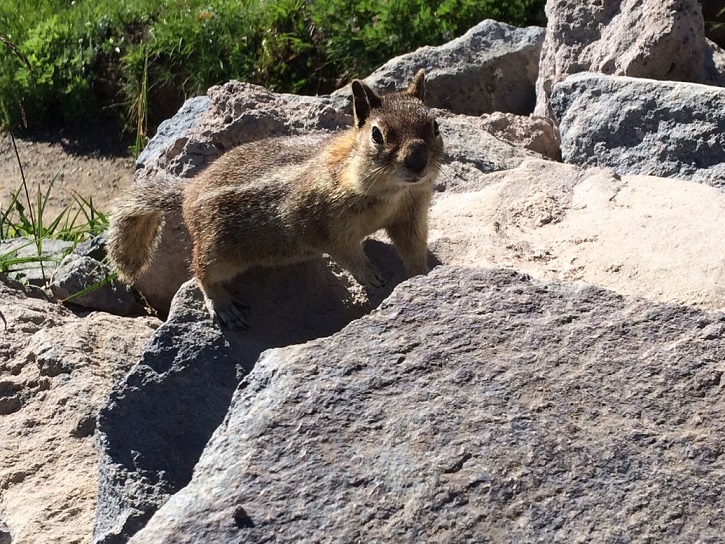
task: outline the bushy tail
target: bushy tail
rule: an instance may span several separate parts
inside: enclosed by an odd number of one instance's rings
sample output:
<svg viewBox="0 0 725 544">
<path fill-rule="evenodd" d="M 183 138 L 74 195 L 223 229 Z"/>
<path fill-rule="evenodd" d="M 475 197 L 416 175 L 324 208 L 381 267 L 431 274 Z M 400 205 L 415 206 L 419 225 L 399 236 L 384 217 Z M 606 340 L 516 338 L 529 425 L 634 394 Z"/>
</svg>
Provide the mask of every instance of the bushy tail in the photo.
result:
<svg viewBox="0 0 725 544">
<path fill-rule="evenodd" d="M 117 202 L 111 217 L 106 248 L 110 261 L 124 281 L 132 283 L 149 263 L 156 247 L 164 221 L 165 213 L 181 207 L 182 199 L 182 186 L 180 180 L 166 179 L 147 184 L 138 184 L 126 192 Z"/>
</svg>

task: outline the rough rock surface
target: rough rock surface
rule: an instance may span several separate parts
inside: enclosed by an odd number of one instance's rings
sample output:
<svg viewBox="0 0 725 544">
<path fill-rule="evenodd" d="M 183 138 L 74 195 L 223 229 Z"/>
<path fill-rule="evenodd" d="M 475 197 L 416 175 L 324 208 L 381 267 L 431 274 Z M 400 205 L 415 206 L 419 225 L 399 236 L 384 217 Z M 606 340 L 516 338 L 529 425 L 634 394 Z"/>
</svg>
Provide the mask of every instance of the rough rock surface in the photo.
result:
<svg viewBox="0 0 725 544">
<path fill-rule="evenodd" d="M 466 194 L 442 194 L 431 208 L 429 250 L 444 264 L 510 267 L 537 277 L 563 281 L 584 281 L 623 293 L 665 302 L 676 302 L 713 310 L 725 311 L 725 253 L 718 251 L 725 236 L 725 192 L 708 185 L 681 180 L 642 176 L 620 176 L 607 169 L 588 169 L 547 161 L 529 161 L 516 169 L 480 176 L 479 189 Z"/>
<path fill-rule="evenodd" d="M 484 20 L 461 37 L 439 47 L 427 46 L 389 61 L 364 80 L 373 87 L 385 90 L 394 90 L 406 84 L 420 68 L 426 68 L 426 99 L 431 107 L 442 108 L 455 113 L 475 116 L 496 111 L 526 115 L 532 113 L 535 102 L 535 92 L 534 88 L 538 73 L 538 64 L 545 31 L 537 27 L 519 28 L 491 20 Z M 334 94 L 349 93 L 345 87 Z"/>
<path fill-rule="evenodd" d="M 528 149 L 553 160 L 561 160 L 561 155 L 559 143 L 555 125 L 550 118 L 533 116 L 522 116 L 509 113 L 496 112 L 483 115 L 481 125 L 485 130 L 498 138 L 515 146 Z"/>
<path fill-rule="evenodd" d="M 103 261 L 106 257 L 106 246 L 108 235 L 107 231 L 104 232 L 85 241 L 78 244 L 73 250 L 74 254 L 95 259 L 97 261 Z"/>
<path fill-rule="evenodd" d="M 97 410 L 111 388 L 135 363 L 158 320 L 151 318 L 129 319 L 95 312 L 81 319 L 62 306 L 45 300 L 39 290 L 25 289 L 18 283 L 0 277 L 0 310 L 7 321 L 7 331 L 0 322 L 0 473 L 0 512 L 14 544 L 89 543 L 97 496 L 97 454 L 93 438 Z"/>
<path fill-rule="evenodd" d="M 399 287 L 380 310 L 355 322 L 333 337 L 265 353 L 234 396 L 227 418 L 210 440 L 188 486 L 171 498 L 131 543 L 268 542 L 376 542 L 601 541 L 716 541 L 723 535 L 724 458 L 720 438 L 724 415 L 722 375 L 725 371 L 725 315 L 628 298 L 595 287 L 538 282 L 514 272 L 443 267 Z"/>
<path fill-rule="evenodd" d="M 562 0 L 551 0 L 546 3 L 547 26 L 536 86 L 536 115 L 549 115 L 548 101 L 554 85 L 573 73 L 590 72 L 663 80 L 696 81 L 703 76 L 706 46 L 702 9 L 698 0 L 609 0 L 602 2 L 573 2 Z"/>
<path fill-rule="evenodd" d="M 224 85 L 212 87 L 204 101 L 197 98 L 183 107 L 173 119 L 166 122 L 149 145 L 150 151 L 139 159 L 141 167 L 136 174 L 136 183 L 144 183 L 159 177 L 191 177 L 225 150 L 241 143 L 272 136 L 331 132 L 348 128 L 353 118 L 342 111 L 348 106 L 349 97 L 310 97 L 272 93 L 261 87 L 232 81 Z M 525 159 L 539 156 L 532 152 L 500 140 L 485 131 L 479 118 L 452 114 L 438 109 L 442 134 L 446 142 L 443 172 L 438 181 L 438 190 L 462 191 L 468 189 L 481 172 L 488 172 L 516 167 Z M 175 293 L 183 282 L 190 278 L 188 267 L 191 244 L 179 214 L 169 214 L 160 241 L 151 264 L 135 285 L 153 307 L 165 314 Z"/>
<path fill-rule="evenodd" d="M 63 259 L 54 272 L 50 287 L 53 294 L 57 299 L 62 300 L 70 299 L 70 303 L 86 308 L 123 316 L 143 313 L 143 307 L 135 298 L 129 287 L 118 279 L 109 279 L 113 273 L 107 265 L 93 258 L 72 253 Z M 98 285 L 96 288 L 85 294 L 77 295 L 82 291 Z"/>
<path fill-rule="evenodd" d="M 725 88 L 677 82 L 665 82 L 582 73 L 572 76 L 555 86 L 551 98 L 551 105 L 560 131 L 562 157 L 565 162 L 588 166 L 607 166 L 622 174 L 645 174 L 695 180 L 725 188 Z"/>
<path fill-rule="evenodd" d="M 221 329 L 212 322 L 194 281 L 185 284 L 175 296 L 169 319 L 156 333 L 147 347 L 140 364 L 113 390 L 99 417 L 99 448 L 102 452 L 99 467 L 99 506 L 94 529 L 94 542 L 108 544 L 127 541 L 170 496 L 188 483 L 194 466 L 212 432 L 223 420 L 238 380 L 250 370 L 261 352 L 268 348 L 303 342 L 332 334 L 380 303 L 404 277 L 404 267 L 390 246 L 372 240 L 366 244 L 368 253 L 386 278 L 388 287 L 364 292 L 350 276 L 331 261 L 320 260 L 293 267 L 263 269 L 248 273 L 235 287 L 235 296 L 249 306 L 250 331 L 235 333 Z"/>
<path fill-rule="evenodd" d="M 725 50 L 715 43 L 706 38 L 705 60 L 701 74 L 696 81 L 701 83 L 725 87 Z"/>
</svg>

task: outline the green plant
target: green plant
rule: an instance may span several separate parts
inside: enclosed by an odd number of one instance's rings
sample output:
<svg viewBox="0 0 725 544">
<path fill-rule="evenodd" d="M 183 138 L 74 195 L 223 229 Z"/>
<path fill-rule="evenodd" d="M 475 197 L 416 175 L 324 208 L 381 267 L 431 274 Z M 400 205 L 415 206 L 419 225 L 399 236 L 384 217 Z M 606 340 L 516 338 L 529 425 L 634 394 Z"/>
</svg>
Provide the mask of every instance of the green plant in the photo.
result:
<svg viewBox="0 0 725 544">
<path fill-rule="evenodd" d="M 73 209 L 71 205 L 66 206 L 58 215 L 47 223 L 45 219 L 46 206 L 52 189 L 61 171 L 55 172 L 44 193 L 39 186 L 36 192 L 35 203 L 31 201 L 30 194 L 12 132 L 9 131 L 20 170 L 22 181 L 19 187 L 11 196 L 9 204 L 0 210 L 0 240 L 24 237 L 31 238 L 27 243 L 0 254 L 0 272 L 4 273 L 21 271 L 29 266 L 40 265 L 42 274 L 45 279 L 45 263 L 54 259 L 43 255 L 43 244 L 46 239 L 57 239 L 73 242 L 73 247 L 83 240 L 102 232 L 108 227 L 108 217 L 93 206 L 92 196 L 86 199 L 76 193 L 73 196 L 77 209 Z M 35 245 L 35 255 L 24 257 L 18 257 L 19 249 Z M 25 196 L 25 205 L 21 195 Z"/>
<path fill-rule="evenodd" d="M 87 237 L 98 234 L 108 227 L 108 218 L 93 206 L 92 196 L 87 199 L 76 193 L 72 194 L 78 209 L 74 212 L 69 205 L 49 223 L 45 222 L 46 206 L 52 189 L 59 176 L 60 168 L 52 177 L 44 193 L 37 187 L 35 203 L 31 202 L 30 193 L 12 129 L 8 129 L 10 137 L 22 180 L 20 186 L 11 196 L 9 205 L 4 209 L 0 209 L 0 241 L 11 238 L 26 237 L 31 238 L 28 242 L 0 254 L 0 273 L 19 272 L 39 263 L 45 283 L 47 281 L 44 264 L 54 258 L 43 255 L 43 241 L 49 239 L 59 239 L 73 242 L 73 247 Z M 3 37 L 0 41 L 9 47 L 28 67 L 28 72 L 33 73 L 31 61 L 22 54 L 13 43 Z M 19 257 L 19 251 L 31 245 L 35 246 L 35 255 Z M 81 294 L 89 292 L 114 278 L 107 278 L 101 282 L 84 290 Z M 9 125 L 9 115 L 4 102 L 0 102 L 6 121 Z M 25 197 L 27 211 L 21 200 L 21 192 Z M 4 316 L 0 315 L 7 330 L 7 325 Z"/>
<path fill-rule="evenodd" d="M 131 149 L 136 159 L 148 142 L 148 55 L 146 54 L 144 60 L 144 67 L 139 89 L 135 99 L 131 105 L 129 116 L 135 120 L 136 129 L 135 134 L 135 142 Z"/>
<path fill-rule="evenodd" d="M 38 187 L 35 202 L 27 207 L 23 205 L 21 194 L 27 187 L 25 180 L 11 197 L 10 202 L 4 209 L 0 210 L 0 241 L 23 237 L 31 238 L 27 243 L 4 253 L 0 254 L 0 272 L 18 272 L 25 268 L 39 264 L 45 277 L 44 264 L 54 259 L 43 255 L 43 244 L 45 240 L 52 239 L 68 241 L 73 243 L 69 250 L 80 242 L 103 232 L 108 226 L 108 217 L 93 206 L 92 198 L 84 198 L 77 194 L 73 194 L 76 209 L 69 205 L 47 223 L 45 219 L 45 209 L 55 178 L 54 176 L 44 194 Z M 35 246 L 35 254 L 28 257 L 17 257 L 19 250 L 30 246 Z"/>
<path fill-rule="evenodd" d="M 204 93 L 209 86 L 234 78 L 264 85 L 272 90 L 305 93 L 327 93 L 355 77 L 364 76 L 389 58 L 424 45 L 437 45 L 458 36 L 485 17 L 520 25 L 541 22 L 544 0 L 215 0 L 75 0 L 18 0 L 0 3 L 0 28 L 27 58 L 30 69 L 10 50 L 0 51 L 0 103 L 9 113 L 10 126 L 20 127 L 23 107 L 31 127 L 50 123 L 87 123 L 102 116 L 113 115 L 138 136 L 134 151 L 138 152 L 155 125 L 175 112 L 185 97 Z"/>
<path fill-rule="evenodd" d="M 716 12 L 713 18 L 705 20 L 705 25 L 708 30 L 721 30 L 725 29 L 725 7 Z"/>
</svg>

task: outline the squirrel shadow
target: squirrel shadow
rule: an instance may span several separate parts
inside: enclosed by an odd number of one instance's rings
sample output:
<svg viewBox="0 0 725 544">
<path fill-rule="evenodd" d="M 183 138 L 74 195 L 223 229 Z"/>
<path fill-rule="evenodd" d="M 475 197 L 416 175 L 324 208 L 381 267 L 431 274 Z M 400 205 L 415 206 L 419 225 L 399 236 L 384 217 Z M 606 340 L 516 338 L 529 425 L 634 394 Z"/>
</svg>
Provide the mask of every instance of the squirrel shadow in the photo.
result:
<svg viewBox="0 0 725 544">
<path fill-rule="evenodd" d="M 391 244 L 368 238 L 364 243 L 365 252 L 380 271 L 386 284 L 378 288 L 363 288 L 342 268 L 329 258 L 317 259 L 296 265 L 256 269 L 237 277 L 229 289 L 235 297 L 246 305 L 250 328 L 244 331 L 237 331 L 214 324 L 222 333 L 233 351 L 247 354 L 241 363 L 243 375 L 251 371 L 261 352 L 267 349 L 299 344 L 332 335 L 354 320 L 362 317 L 377 308 L 407 276 L 407 271 L 396 250 Z M 430 251 L 428 257 L 430 268 L 442 264 Z"/>
<path fill-rule="evenodd" d="M 99 468 L 99 504 L 93 536 L 111 535 L 129 538 L 144 526 L 153 513 L 173 494 L 189 483 L 195 466 L 212 434 L 225 418 L 234 393 L 242 379 L 252 370 L 261 353 L 267 349 L 299 344 L 334 334 L 352 321 L 364 316 L 380 305 L 408 275 L 393 245 L 369 238 L 365 243 L 366 252 L 386 281 L 384 288 L 364 289 L 330 259 L 318 259 L 297 265 L 254 269 L 237 277 L 230 287 L 233 294 L 248 306 L 249 331 L 235 331 L 223 328 L 212 321 L 195 280 L 185 282 L 175 297 L 168 320 L 152 337 L 140 362 L 123 381 L 115 386 L 98 419 L 98 441 L 101 457 Z M 428 257 L 431 268 L 441 263 L 429 252 Z"/>
</svg>

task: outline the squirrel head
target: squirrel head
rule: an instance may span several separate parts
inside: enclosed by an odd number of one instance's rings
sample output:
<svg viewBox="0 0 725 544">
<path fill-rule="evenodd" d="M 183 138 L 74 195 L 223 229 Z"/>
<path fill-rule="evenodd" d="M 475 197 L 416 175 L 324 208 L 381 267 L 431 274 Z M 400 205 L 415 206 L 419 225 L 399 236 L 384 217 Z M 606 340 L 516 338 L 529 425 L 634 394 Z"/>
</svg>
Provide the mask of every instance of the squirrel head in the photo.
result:
<svg viewBox="0 0 725 544">
<path fill-rule="evenodd" d="M 353 105 L 356 145 L 357 171 L 366 173 L 363 180 L 367 191 L 373 189 L 388 190 L 393 186 L 397 188 L 432 184 L 440 169 L 443 153 L 443 145 L 437 122 L 429 109 L 423 103 L 425 91 L 425 72 L 421 69 L 414 77 L 406 90 L 380 96 L 362 81 L 356 80 L 352 82 Z"/>
</svg>

